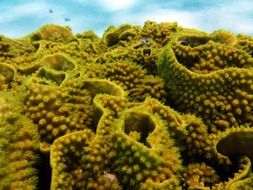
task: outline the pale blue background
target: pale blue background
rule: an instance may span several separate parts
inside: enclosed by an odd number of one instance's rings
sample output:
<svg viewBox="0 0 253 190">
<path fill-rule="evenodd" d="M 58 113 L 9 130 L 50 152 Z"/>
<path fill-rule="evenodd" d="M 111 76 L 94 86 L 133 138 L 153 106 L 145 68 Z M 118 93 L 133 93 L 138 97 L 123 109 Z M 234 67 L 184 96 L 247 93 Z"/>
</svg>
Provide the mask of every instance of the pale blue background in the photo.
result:
<svg viewBox="0 0 253 190">
<path fill-rule="evenodd" d="M 253 34 L 253 0 L 74 0 L 70 1 L 66 0 L 0 0 L 0 33 L 10 37 L 20 37 L 34 31 L 44 24 L 52 23 L 62 25 L 70 25 L 74 33 L 81 32 L 92 29 L 100 36 L 110 24 L 117 26 L 122 23 L 143 24 L 146 19 L 154 20 L 158 22 L 167 21 L 177 21 L 181 26 L 195 28 L 210 32 L 219 29 L 226 29 L 236 33 Z M 71 20 L 66 22 L 64 18 L 68 18 Z M 53 13 L 48 12 L 51 9 Z"/>
</svg>

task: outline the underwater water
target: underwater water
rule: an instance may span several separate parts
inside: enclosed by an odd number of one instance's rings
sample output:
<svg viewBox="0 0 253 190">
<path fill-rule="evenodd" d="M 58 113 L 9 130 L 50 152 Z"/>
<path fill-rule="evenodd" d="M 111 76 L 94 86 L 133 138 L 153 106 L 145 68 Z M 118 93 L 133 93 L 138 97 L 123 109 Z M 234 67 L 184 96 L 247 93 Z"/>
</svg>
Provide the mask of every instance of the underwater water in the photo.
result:
<svg viewBox="0 0 253 190">
<path fill-rule="evenodd" d="M 101 35 L 109 24 L 117 26 L 122 23 L 143 24 L 145 20 L 153 20 L 158 22 L 165 21 L 171 22 L 176 21 L 181 25 L 185 27 L 197 28 L 209 32 L 219 29 L 226 29 L 236 33 L 242 32 L 248 34 L 253 34 L 253 1 L 249 0 L 210 0 L 206 1 L 198 0 L 125 0 L 118 1 L 114 0 L 96 0 L 92 1 L 84 0 L 53 0 L 55 1 L 47 0 L 36 1 L 24 0 L 1 0 L 0 5 L 0 33 L 10 37 L 20 37 L 33 31 L 45 24 L 51 23 L 61 25 L 70 25 L 74 33 L 81 32 L 92 29 L 98 34 Z"/>
</svg>

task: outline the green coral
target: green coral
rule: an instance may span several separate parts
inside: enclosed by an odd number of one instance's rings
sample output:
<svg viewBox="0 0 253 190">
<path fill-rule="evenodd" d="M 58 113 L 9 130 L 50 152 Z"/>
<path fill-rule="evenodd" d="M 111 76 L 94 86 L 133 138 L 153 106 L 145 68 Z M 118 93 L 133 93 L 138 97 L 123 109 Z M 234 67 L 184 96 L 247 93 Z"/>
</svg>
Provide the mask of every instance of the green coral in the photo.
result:
<svg viewBox="0 0 253 190">
<path fill-rule="evenodd" d="M 118 28 L 110 27 L 106 30 L 101 41 L 108 47 L 104 49 L 104 51 L 100 52 L 100 56 L 96 59 L 96 63 L 120 62 L 124 61 L 129 62 L 134 62 L 140 65 L 147 70 L 148 73 L 155 75 L 157 74 L 155 64 L 160 53 L 165 44 L 169 41 L 171 35 L 179 30 L 180 30 L 176 23 L 162 23 L 158 24 L 151 21 L 147 21 L 142 28 L 140 26 L 122 25 Z"/>
<path fill-rule="evenodd" d="M 139 190 L 197 189 L 206 190 L 223 190 L 252 189 L 253 177 L 251 173 L 253 157 L 252 151 L 253 97 L 253 44 L 252 36 L 241 34 L 235 35 L 228 31 L 220 30 L 209 33 L 181 27 L 174 23 L 158 23 L 151 21 L 146 21 L 143 26 L 123 24 L 118 27 L 110 26 L 100 39 L 92 30 L 74 35 L 69 27 L 53 25 L 45 25 L 33 33 L 19 39 L 11 39 L 0 35 L 0 185 L 0 189 L 57 189 L 122 190 L 126 189 Z"/>
<path fill-rule="evenodd" d="M 219 177 L 216 172 L 213 168 L 209 166 L 204 163 L 192 163 L 188 165 L 187 166 L 186 170 L 184 174 L 185 182 L 186 183 L 185 186 L 189 189 L 195 189 L 193 188 L 200 189 L 208 189 L 208 186 L 211 186 L 219 181 Z"/>
<path fill-rule="evenodd" d="M 114 167 L 118 174 L 121 176 L 124 183 L 128 183 L 136 188 L 136 184 L 140 183 L 144 185 L 137 186 L 137 189 L 178 189 L 177 175 L 181 168 L 181 165 L 177 148 L 173 146 L 173 142 L 170 138 L 170 136 L 166 130 L 166 121 L 161 119 L 153 114 L 150 107 L 157 103 L 151 99 L 147 99 L 142 105 L 127 109 L 120 120 L 115 124 L 113 133 L 112 134 L 112 138 L 115 143 L 114 147 L 115 147 L 117 154 Z M 132 179 L 132 176 L 136 176 L 136 179 Z M 147 111 L 144 111 L 145 107 Z"/>
<path fill-rule="evenodd" d="M 84 188 L 88 181 L 84 181 L 88 174 L 82 172 L 81 163 L 80 163 L 82 155 L 84 154 L 84 146 L 88 146 L 89 142 L 94 138 L 94 134 L 88 130 L 84 130 L 82 131 L 73 132 L 55 140 L 53 145 L 51 149 L 51 155 L 50 161 L 52 168 L 52 176 L 51 189 L 55 189 Z"/>
<path fill-rule="evenodd" d="M 14 57 L 24 56 L 28 56 L 31 54 L 35 53 L 36 50 L 32 44 L 26 39 L 11 39 L 4 36 L 0 35 L 0 61 L 8 62 L 14 59 L 16 58 Z"/>
<path fill-rule="evenodd" d="M 0 63 L 0 90 L 5 90 L 11 87 L 11 82 L 13 81 L 15 73 L 16 72 L 14 68 L 10 65 L 2 63 Z"/>
<path fill-rule="evenodd" d="M 36 127 L 29 119 L 22 115 L 18 114 L 19 109 L 20 111 L 20 106 L 12 93 L 6 94 L 1 94 L 1 100 L 0 129 L 0 189 L 27 189 L 31 190 L 35 190 L 38 182 L 38 178 L 37 176 L 38 172 L 35 165 L 38 160 L 37 152 L 39 141 L 39 136 L 37 132 Z"/>
<path fill-rule="evenodd" d="M 66 134 L 74 131 L 81 130 L 92 127 L 94 113 L 92 105 L 91 105 L 93 97 L 100 93 L 107 93 L 121 96 L 125 96 L 125 92 L 120 88 L 107 80 L 99 79 L 80 79 L 69 82 L 67 80 L 62 86 L 55 86 L 31 81 L 27 81 L 23 102 L 24 102 L 23 111 L 28 117 L 32 119 L 34 123 L 38 125 L 38 127 L 42 142 L 51 144 L 55 139 Z"/>
<path fill-rule="evenodd" d="M 236 46 L 239 48 L 240 48 L 248 53 L 252 56 L 253 56 L 253 37 L 251 36 L 247 36 L 242 34 L 238 34 L 240 35 L 237 35 L 237 42 Z"/>
<path fill-rule="evenodd" d="M 147 109 L 146 113 L 141 110 L 146 107 L 159 103 L 152 99 L 146 100 L 143 104 L 136 106 L 127 103 L 123 96 L 97 95 L 94 100 L 94 105 L 101 116 L 97 121 L 96 135 L 92 137 L 91 132 L 81 131 L 63 136 L 55 141 L 51 150 L 53 171 L 56 170 L 60 176 L 66 175 L 64 171 L 60 172 L 58 170 L 76 170 L 79 168 L 80 181 L 83 181 L 80 185 L 84 188 L 89 189 L 93 187 L 93 181 L 96 177 L 104 174 L 104 172 L 114 175 L 119 182 L 121 184 L 132 189 L 180 189 L 179 184 L 178 176 L 181 169 L 181 163 L 177 149 L 170 138 L 165 126 L 165 121 L 163 121 L 152 113 L 152 109 Z M 70 186 L 73 187 L 80 183 L 77 181 L 72 184 L 73 179 L 67 176 L 58 178 L 60 177 L 53 172 L 57 177 L 56 181 L 60 179 L 60 182 L 51 182 L 59 184 L 56 189 Z M 71 168 L 67 169 L 69 165 L 64 162 L 76 163 L 76 166 L 71 165 Z M 65 163 L 55 164 L 55 160 Z M 87 139 L 87 133 L 91 136 Z M 60 152 L 56 154 L 56 148 Z M 66 160 L 60 157 L 68 158 Z M 72 154 L 67 156 L 64 154 Z M 83 140 L 83 135 L 86 137 Z M 59 167 L 63 169 L 56 169 Z"/>
<path fill-rule="evenodd" d="M 75 39 L 70 30 L 70 28 L 66 27 L 56 26 L 58 25 L 54 25 L 50 24 L 52 25 L 45 25 L 42 27 L 37 31 L 32 34 L 31 33 L 30 39 L 32 42 L 42 40 L 46 40 L 50 41 L 67 43 L 71 41 L 75 40 Z"/>
<path fill-rule="evenodd" d="M 135 101 L 143 101 L 146 97 L 150 96 L 158 99 L 163 102 L 165 102 L 167 93 L 166 94 L 164 82 L 159 77 L 155 77 L 146 73 L 140 66 L 134 63 L 128 62 L 118 62 L 116 63 L 107 63 L 102 65 L 92 64 L 85 68 L 85 76 L 91 78 L 95 77 L 96 78 L 105 78 L 121 86 L 126 92 L 130 100 Z"/>
<path fill-rule="evenodd" d="M 208 35 L 204 33 L 190 31 L 189 33 L 183 32 L 175 35 L 175 39 L 167 46 L 161 55 L 157 65 L 160 76 L 164 78 L 170 94 L 174 106 L 181 111 L 195 114 L 203 118 L 206 124 L 210 125 L 210 130 L 222 130 L 230 126 L 237 126 L 242 124 L 247 125 L 252 125 L 252 91 L 253 87 L 252 84 L 253 74 L 252 70 L 253 58 L 248 54 L 240 49 L 222 44 L 222 42 L 213 42 L 212 35 Z M 180 41 L 186 43 L 187 45 L 180 44 Z M 199 65 L 197 70 L 196 69 L 196 64 Z M 199 73 L 199 68 L 202 72 Z M 219 61 L 221 64 L 217 65 Z M 202 64 L 203 68 L 200 67 Z"/>
</svg>

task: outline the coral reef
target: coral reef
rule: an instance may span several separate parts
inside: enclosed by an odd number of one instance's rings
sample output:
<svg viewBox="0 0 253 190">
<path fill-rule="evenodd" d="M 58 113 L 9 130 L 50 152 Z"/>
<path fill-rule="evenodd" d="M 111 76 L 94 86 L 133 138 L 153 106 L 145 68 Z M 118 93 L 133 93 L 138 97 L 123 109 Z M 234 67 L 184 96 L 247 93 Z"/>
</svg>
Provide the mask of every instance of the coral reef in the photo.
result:
<svg viewBox="0 0 253 190">
<path fill-rule="evenodd" d="M 187 30 L 175 34 L 175 35 L 163 52 L 158 62 L 158 67 L 159 75 L 165 79 L 169 92 L 171 98 L 176 109 L 186 113 L 192 113 L 202 118 L 209 127 L 209 131 L 223 130 L 232 126 L 246 125 L 251 126 L 253 121 L 252 108 L 252 98 L 253 58 L 247 52 L 237 48 L 234 44 L 236 39 L 223 40 L 224 36 L 228 35 L 228 39 L 232 34 L 221 32 L 210 34 L 210 35 L 202 32 Z"/>
<path fill-rule="evenodd" d="M 31 34 L 19 39 L 12 39 L 0 35 L 0 189 L 34 190 L 38 189 L 65 190 L 75 189 L 86 190 L 227 190 L 243 190 L 252 189 L 253 183 L 252 163 L 253 131 L 253 37 L 242 34 L 234 35 L 228 31 L 220 30 L 209 33 L 181 27 L 176 23 L 158 23 L 151 21 L 146 21 L 143 26 L 123 24 L 118 27 L 109 26 L 100 39 L 93 31 L 87 31 L 80 34 L 73 34 L 70 28 L 56 25 L 46 25 Z"/>
</svg>

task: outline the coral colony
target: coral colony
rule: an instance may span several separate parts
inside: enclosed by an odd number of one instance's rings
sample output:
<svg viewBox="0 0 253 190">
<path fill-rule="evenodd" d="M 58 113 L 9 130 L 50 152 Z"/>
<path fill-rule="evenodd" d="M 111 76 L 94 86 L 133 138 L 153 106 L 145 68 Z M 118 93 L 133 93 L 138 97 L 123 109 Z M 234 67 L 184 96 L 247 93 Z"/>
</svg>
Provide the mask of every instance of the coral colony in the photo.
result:
<svg viewBox="0 0 253 190">
<path fill-rule="evenodd" d="M 174 23 L 157 23 L 147 20 L 143 26 L 124 24 L 117 28 L 110 26 L 101 38 L 97 36 L 91 31 L 73 35 L 69 27 L 46 25 L 33 33 L 19 39 L 12 39 L 0 36 L 0 190 L 8 190 L 48 190 L 193 190 L 246 190 L 253 189 L 253 175 L 250 170 L 253 156 L 253 37 L 241 34 L 235 35 L 227 31 L 219 30 L 209 34 L 198 30 L 183 28 Z"/>
</svg>

